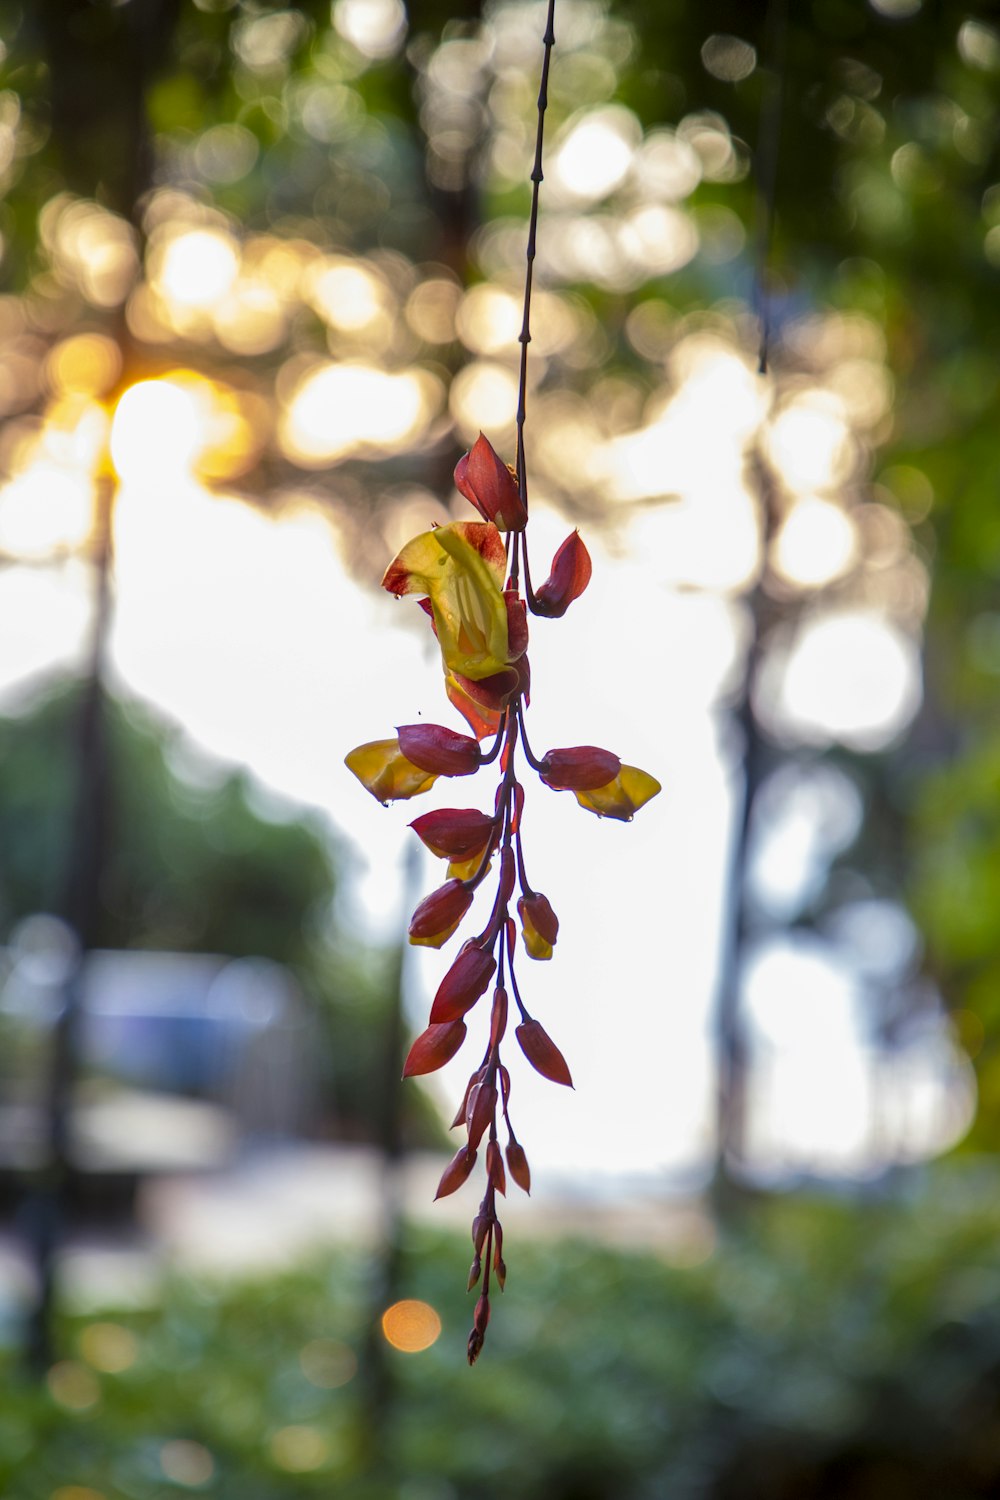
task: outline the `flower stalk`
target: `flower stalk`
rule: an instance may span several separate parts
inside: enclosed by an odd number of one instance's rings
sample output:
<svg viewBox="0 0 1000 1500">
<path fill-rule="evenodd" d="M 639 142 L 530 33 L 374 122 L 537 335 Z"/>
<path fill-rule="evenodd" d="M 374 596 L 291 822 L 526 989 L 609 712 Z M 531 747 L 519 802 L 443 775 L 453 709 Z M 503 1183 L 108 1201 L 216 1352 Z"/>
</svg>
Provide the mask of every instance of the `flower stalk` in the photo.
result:
<svg viewBox="0 0 1000 1500">
<path fill-rule="evenodd" d="M 432 1073 L 455 1057 L 467 1038 L 467 1024 L 479 1010 L 490 1031 L 481 1063 L 470 1077 L 453 1126 L 466 1136 L 438 1183 L 438 1198 L 458 1190 L 485 1157 L 486 1189 L 472 1226 L 474 1256 L 467 1287 L 481 1287 L 467 1347 L 470 1365 L 482 1352 L 490 1316 L 491 1277 L 502 1292 L 507 1277 L 496 1197 L 506 1195 L 508 1178 L 527 1194 L 532 1183 L 528 1160 L 510 1121 L 511 1076 L 501 1054 L 508 1040 L 508 1007 L 512 998 L 517 1014 L 512 1036 L 523 1061 L 548 1081 L 572 1088 L 570 1067 L 555 1041 L 524 1004 L 515 970 L 516 908 L 525 952 L 533 960 L 551 960 L 560 923 L 547 897 L 527 882 L 522 837 L 524 794 L 522 762 L 553 791 L 572 791 L 580 805 L 599 816 L 626 821 L 661 789 L 656 779 L 597 746 L 570 746 L 535 756 L 524 731 L 530 691 L 528 615 L 559 620 L 589 584 L 592 564 L 577 530 L 558 548 L 546 581 L 533 591 L 528 552 L 529 507 L 525 447 L 527 358 L 549 70 L 554 40 L 554 0 L 549 0 L 542 63 L 527 249 L 516 434 L 516 465 L 508 466 L 483 434 L 455 466 L 455 485 L 481 518 L 442 525 L 409 541 L 387 568 L 382 585 L 396 596 L 417 595 L 441 649 L 446 696 L 464 719 L 469 733 L 427 723 L 401 727 L 395 740 L 375 741 L 348 754 L 347 765 L 374 796 L 385 803 L 422 794 L 440 778 L 471 777 L 499 765 L 493 813 L 451 806 L 417 817 L 410 826 L 434 856 L 448 860 L 448 879 L 419 903 L 409 926 L 410 943 L 441 948 L 461 926 L 495 868 L 496 885 L 485 926 L 464 943 L 437 988 L 427 1028 L 412 1044 L 403 1077 Z"/>
</svg>

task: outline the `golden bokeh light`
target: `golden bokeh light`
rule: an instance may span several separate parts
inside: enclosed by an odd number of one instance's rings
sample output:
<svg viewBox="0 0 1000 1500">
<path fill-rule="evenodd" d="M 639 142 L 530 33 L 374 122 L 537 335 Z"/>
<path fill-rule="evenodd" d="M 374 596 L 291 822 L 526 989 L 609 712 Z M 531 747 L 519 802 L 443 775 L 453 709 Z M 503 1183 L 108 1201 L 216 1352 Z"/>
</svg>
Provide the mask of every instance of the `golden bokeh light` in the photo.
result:
<svg viewBox="0 0 1000 1500">
<path fill-rule="evenodd" d="M 405 318 L 412 331 L 427 343 L 442 344 L 452 341 L 455 337 L 456 310 L 461 298 L 461 290 L 457 282 L 441 277 L 433 277 L 418 284 L 410 295 L 405 308 Z"/>
<path fill-rule="evenodd" d="M 646 198 L 670 201 L 678 201 L 691 194 L 701 181 L 702 170 L 699 156 L 689 143 L 678 139 L 672 131 L 663 129 L 651 132 L 637 152 L 633 163 L 633 174 Z"/>
<path fill-rule="evenodd" d="M 199 1487 L 208 1483 L 215 1473 L 215 1462 L 211 1453 L 204 1445 L 190 1439 L 175 1439 L 164 1444 L 160 1451 L 160 1466 L 166 1478 L 177 1484 L 187 1487 Z"/>
<path fill-rule="evenodd" d="M 308 268 L 304 278 L 306 296 L 319 315 L 331 326 L 346 332 L 370 331 L 372 325 L 387 318 L 391 303 L 388 288 L 374 270 L 358 261 L 330 257 Z"/>
<path fill-rule="evenodd" d="M 850 516 L 837 503 L 815 496 L 803 496 L 796 500 L 777 533 L 771 557 L 772 564 L 781 577 L 794 585 L 810 588 L 822 587 L 843 576 L 854 564 L 858 555 L 857 530 Z"/>
<path fill-rule="evenodd" d="M 117 1374 L 131 1367 L 138 1357 L 139 1347 L 136 1337 L 130 1330 L 119 1324 L 108 1322 L 98 1322 L 87 1325 L 79 1336 L 78 1345 L 83 1359 L 91 1366 L 102 1373 Z"/>
<path fill-rule="evenodd" d="M 287 316 L 283 302 L 267 281 L 238 277 L 227 294 L 213 310 L 212 324 L 220 342 L 235 354 L 249 356 L 267 353 L 278 346 L 287 334 Z"/>
<path fill-rule="evenodd" d="M 170 230 L 151 245 L 149 271 L 150 279 L 155 289 L 167 304 L 180 311 L 208 311 L 231 291 L 239 271 L 240 260 L 238 248 L 231 235 L 220 228 L 184 226 Z"/>
<path fill-rule="evenodd" d="M 459 335 L 466 347 L 477 353 L 488 355 L 515 351 L 522 320 L 522 308 L 518 298 L 494 285 L 482 282 L 465 294 L 459 308 L 456 322 Z"/>
<path fill-rule="evenodd" d="M 317 1428 L 302 1424 L 295 1424 L 281 1428 L 272 1435 L 270 1449 L 273 1460 L 280 1468 L 293 1473 L 306 1473 L 321 1467 L 330 1455 L 329 1441 Z"/>
<path fill-rule="evenodd" d="M 293 391 L 279 425 L 279 440 L 289 459 L 304 467 L 320 467 L 370 449 L 392 452 L 404 449 L 425 429 L 441 402 L 440 383 L 428 372 L 416 369 L 394 373 L 358 362 L 327 363 L 308 372 Z"/>
<path fill-rule="evenodd" d="M 138 382 L 123 393 L 114 414 L 110 442 L 111 458 L 118 476 L 126 483 L 190 475 L 206 442 L 206 407 L 191 385 L 182 385 L 176 379 L 161 378 Z"/>
<path fill-rule="evenodd" d="M 469 363 L 455 375 L 449 394 L 450 409 L 463 439 L 472 442 L 480 430 L 497 430 L 512 425 L 516 416 L 518 387 L 516 371 L 491 361 L 477 360 Z"/>
<path fill-rule="evenodd" d="M 370 59 L 382 59 L 392 56 L 401 47 L 406 31 L 407 15 L 402 0 L 335 0 L 332 10 L 332 19 L 336 30 L 362 54 Z"/>
<path fill-rule="evenodd" d="M 124 483 L 173 481 L 196 473 L 210 480 L 230 478 L 243 472 L 253 463 L 269 431 L 269 408 L 263 398 L 239 392 L 188 370 L 177 370 L 155 379 L 138 382 L 125 391 L 116 408 L 111 428 L 110 451 L 115 470 Z"/>
<path fill-rule="evenodd" d="M 772 421 L 767 437 L 768 455 L 790 492 L 800 493 L 834 490 L 847 479 L 855 463 L 856 449 L 840 403 L 832 393 L 813 388 L 794 397 L 782 407 Z"/>
<path fill-rule="evenodd" d="M 93 332 L 74 335 L 61 341 L 51 351 L 46 361 L 46 375 L 51 389 L 58 395 L 75 395 L 104 396 L 111 390 L 120 375 L 122 362 L 119 346 L 109 337 Z"/>
<path fill-rule="evenodd" d="M 63 282 L 77 287 L 92 304 L 101 307 L 114 307 L 124 301 L 139 271 L 139 264 L 134 231 L 126 220 L 95 203 L 63 192 L 46 203 L 39 216 L 39 231 L 57 274 Z"/>
<path fill-rule="evenodd" d="M 59 1405 L 71 1411 L 85 1411 L 94 1406 L 100 1398 L 100 1386 L 94 1374 L 85 1366 L 75 1361 L 67 1360 L 53 1365 L 47 1373 L 46 1382 L 52 1399 Z"/>
<path fill-rule="evenodd" d="M 572 126 L 556 153 L 552 171 L 555 185 L 578 201 L 596 201 L 607 196 L 623 182 L 629 171 L 635 151 L 642 139 L 641 125 L 631 110 L 619 105 L 611 105 L 587 114 Z"/>
<path fill-rule="evenodd" d="M 409 1353 L 420 1352 L 430 1347 L 440 1335 L 442 1326 L 439 1315 L 430 1305 L 420 1300 L 406 1299 L 393 1304 L 383 1313 L 381 1322 L 384 1336 L 391 1346 L 398 1350 Z"/>
</svg>

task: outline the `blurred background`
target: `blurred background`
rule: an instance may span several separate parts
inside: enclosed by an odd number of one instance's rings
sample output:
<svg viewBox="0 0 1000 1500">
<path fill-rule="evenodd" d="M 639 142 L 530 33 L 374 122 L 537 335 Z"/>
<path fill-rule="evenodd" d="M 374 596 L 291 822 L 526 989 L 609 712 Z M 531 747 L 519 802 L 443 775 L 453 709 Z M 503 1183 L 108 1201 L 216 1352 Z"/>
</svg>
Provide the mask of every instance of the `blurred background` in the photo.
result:
<svg viewBox="0 0 1000 1500">
<path fill-rule="evenodd" d="M 467 1231 L 476 1189 L 430 1207 L 467 1063 L 400 1089 L 399 1063 L 444 967 L 441 955 L 401 948 L 408 912 L 439 875 L 413 851 L 406 807 L 380 808 L 342 766 L 348 748 L 442 709 L 440 667 L 421 614 L 377 589 L 386 561 L 416 531 L 469 514 L 451 471 L 480 430 L 513 456 L 521 293 L 544 5 L 427 0 L 0 0 L 0 1244 L 0 1483 L 20 1500 L 147 1500 L 186 1491 L 252 1500 L 334 1493 L 359 1500 L 987 1497 L 1000 1489 L 1000 714 L 1000 151 L 1000 29 L 991 6 L 939 0 L 557 1 L 526 426 L 535 576 L 575 525 L 595 560 L 594 582 L 563 623 L 533 627 L 533 745 L 603 743 L 664 782 L 634 825 L 604 826 L 529 783 L 524 826 L 532 874 L 562 920 L 555 962 L 526 976 L 529 1003 L 568 1055 L 575 1094 L 514 1072 L 515 1116 L 533 1168 L 533 1198 L 507 1204 L 509 1284 L 476 1372 L 465 1369 Z M 770 323 L 769 369 L 758 373 L 762 307 Z"/>
</svg>

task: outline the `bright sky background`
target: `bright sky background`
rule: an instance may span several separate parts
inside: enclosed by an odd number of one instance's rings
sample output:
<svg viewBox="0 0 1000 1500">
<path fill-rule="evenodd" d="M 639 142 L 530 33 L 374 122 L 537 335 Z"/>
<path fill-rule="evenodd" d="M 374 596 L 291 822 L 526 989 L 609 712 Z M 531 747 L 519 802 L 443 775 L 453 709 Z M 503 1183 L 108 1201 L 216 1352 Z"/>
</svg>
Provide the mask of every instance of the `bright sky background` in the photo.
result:
<svg viewBox="0 0 1000 1500">
<path fill-rule="evenodd" d="M 769 392 L 719 340 L 693 341 L 676 395 L 648 410 L 640 426 L 590 453 L 624 501 L 671 491 L 680 498 L 636 511 L 632 524 L 585 537 L 595 560 L 594 582 L 563 620 L 532 623 L 530 737 L 538 754 L 556 744 L 599 743 L 657 775 L 665 790 L 629 825 L 601 822 L 528 775 L 524 835 L 530 880 L 550 897 L 562 924 L 554 961 L 518 965 L 526 1001 L 566 1053 L 577 1085 L 573 1094 L 540 1080 L 511 1048 L 513 1121 L 534 1166 L 569 1172 L 655 1173 L 703 1164 L 711 1155 L 712 1089 L 709 1040 L 732 809 L 719 696 L 737 659 L 743 621 L 737 595 L 756 569 L 758 533 L 742 477 L 745 443 L 766 417 Z M 110 662 L 117 683 L 183 725 L 197 746 L 254 772 L 266 786 L 328 812 L 358 850 L 358 924 L 383 936 L 401 923 L 401 871 L 409 818 L 433 806 L 492 803 L 492 784 L 442 782 L 418 804 L 376 805 L 342 764 L 347 749 L 421 717 L 458 725 L 444 698 L 437 651 L 417 607 L 362 588 L 344 573 L 333 527 L 311 502 L 292 503 L 276 519 L 203 487 L 192 472 L 205 438 L 207 389 L 159 380 L 131 389 L 119 407 L 110 448 L 122 480 L 116 508 L 117 592 Z M 889 1075 L 865 1044 L 864 984 L 874 977 L 784 938 L 753 957 L 746 996 L 760 1058 L 754 1078 L 754 1153 L 763 1170 L 865 1171 L 888 1149 L 915 1156 L 949 1143 L 967 1123 L 972 1094 L 941 1022 L 932 1020 Z M 917 635 L 883 610 L 840 604 L 795 635 L 773 670 L 773 722 L 820 746 L 832 738 L 873 749 L 904 728 L 919 702 Z M 839 482 L 851 427 L 837 403 L 805 395 L 785 404 L 766 437 L 805 516 L 789 509 L 780 565 L 791 580 L 812 585 L 844 567 L 861 534 L 825 494 Z M 86 571 L 71 559 L 59 565 L 0 568 L 0 693 L 15 704 L 34 680 L 80 658 L 88 615 Z M 45 451 L 0 493 L 0 532 L 24 545 L 33 525 L 70 543 L 80 522 L 79 474 L 89 461 L 74 450 Z M 815 870 L 831 809 L 813 794 L 777 797 L 761 880 L 793 890 Z M 442 953 L 413 950 L 407 980 L 415 1030 L 459 937 Z M 537 494 L 530 532 L 536 577 L 568 529 Z M 480 1045 L 476 1041 L 432 1083 L 453 1109 Z M 325 406 L 309 386 L 287 416 L 307 445 Z M 427 858 L 422 889 L 439 884 L 442 867 Z M 24 501 L 34 482 L 45 507 Z M 400 419 L 386 394 L 386 423 Z"/>
</svg>

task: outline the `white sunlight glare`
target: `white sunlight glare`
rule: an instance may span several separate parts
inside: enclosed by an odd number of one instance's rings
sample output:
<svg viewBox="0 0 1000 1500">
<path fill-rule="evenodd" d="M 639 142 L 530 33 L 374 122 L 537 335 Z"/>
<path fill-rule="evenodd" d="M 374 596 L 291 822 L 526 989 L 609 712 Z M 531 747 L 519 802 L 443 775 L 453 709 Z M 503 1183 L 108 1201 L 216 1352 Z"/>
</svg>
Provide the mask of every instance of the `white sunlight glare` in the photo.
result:
<svg viewBox="0 0 1000 1500">
<path fill-rule="evenodd" d="M 425 372 L 414 369 L 395 374 L 362 363 L 348 362 L 324 365 L 307 374 L 293 394 L 280 423 L 280 439 L 287 454 L 302 466 L 322 466 L 369 447 L 393 450 L 406 446 L 428 422 L 440 398 L 436 380 Z"/>
<path fill-rule="evenodd" d="M 206 411 L 192 388 L 168 379 L 140 381 L 126 390 L 117 406 L 112 424 L 110 447 L 112 462 L 123 483 L 140 483 L 148 478 L 189 474 L 206 442 Z"/>
</svg>

